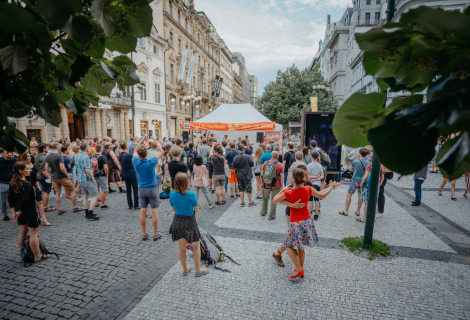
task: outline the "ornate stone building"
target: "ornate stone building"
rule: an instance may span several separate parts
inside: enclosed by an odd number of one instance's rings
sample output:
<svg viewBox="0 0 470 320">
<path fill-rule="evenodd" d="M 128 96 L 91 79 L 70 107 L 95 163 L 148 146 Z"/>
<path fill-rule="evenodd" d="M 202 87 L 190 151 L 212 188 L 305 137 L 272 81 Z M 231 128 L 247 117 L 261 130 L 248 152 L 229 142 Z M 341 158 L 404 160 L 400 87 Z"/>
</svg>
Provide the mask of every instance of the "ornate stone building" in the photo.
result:
<svg viewBox="0 0 470 320">
<path fill-rule="evenodd" d="M 205 116 L 220 104 L 220 98 L 211 97 L 216 76 L 220 76 L 220 52 L 219 41 L 216 30 L 205 13 L 196 11 L 194 1 L 186 0 L 163 0 L 163 24 L 165 37 L 168 41 L 165 54 L 166 96 L 168 137 L 182 136 L 182 121 L 191 121 L 192 111 L 190 101 L 185 101 L 183 97 L 192 95 L 203 98 L 194 108 L 194 120 Z M 191 56 L 194 56 L 194 67 L 189 76 Z M 181 63 L 184 67 L 181 79 L 177 79 Z M 189 51 L 185 60 L 182 59 L 185 48 Z M 188 78 L 190 83 L 185 83 Z"/>
<path fill-rule="evenodd" d="M 234 83 L 233 87 L 234 99 L 234 103 L 242 104 L 240 103 L 246 103 L 243 98 L 242 92 L 243 84 L 241 77 L 239 76 L 240 70 L 238 63 L 233 63 L 232 65 L 233 71 Z"/>
<path fill-rule="evenodd" d="M 239 70 L 238 74 L 241 79 L 242 83 L 242 84 L 241 94 L 243 102 L 241 103 L 251 103 L 251 93 L 250 76 L 246 67 L 246 62 L 245 58 L 241 52 L 233 52 L 232 57 L 233 61 L 239 66 Z"/>
</svg>

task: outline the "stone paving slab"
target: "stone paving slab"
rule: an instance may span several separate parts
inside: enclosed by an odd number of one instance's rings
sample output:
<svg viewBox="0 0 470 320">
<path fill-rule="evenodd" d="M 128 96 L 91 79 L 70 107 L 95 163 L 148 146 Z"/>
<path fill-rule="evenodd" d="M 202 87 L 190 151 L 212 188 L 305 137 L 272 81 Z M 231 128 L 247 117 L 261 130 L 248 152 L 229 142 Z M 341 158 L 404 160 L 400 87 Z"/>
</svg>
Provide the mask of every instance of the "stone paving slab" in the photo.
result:
<svg viewBox="0 0 470 320">
<path fill-rule="evenodd" d="M 295 268 L 286 255 L 286 268 L 277 267 L 270 254 L 278 247 L 278 243 L 231 238 L 217 237 L 225 251 L 242 265 L 238 266 L 226 261 L 222 266 L 233 271 L 226 273 L 209 268 L 210 274 L 202 278 L 183 277 L 181 266 L 178 262 L 125 318 L 130 320 L 151 319 L 290 319 L 298 318 L 307 319 L 468 319 L 470 315 L 470 271 L 470 266 L 432 261 L 403 258 L 381 259 L 371 261 L 343 250 L 314 247 L 307 249 L 305 266 L 306 278 L 293 281 L 286 278 Z M 193 264 L 188 257 L 189 265 Z"/>
<path fill-rule="evenodd" d="M 443 192 L 443 196 L 438 196 L 438 191 L 422 191 L 422 203 L 425 204 L 448 219 L 470 232 L 470 198 L 466 199 L 462 197 L 462 193 L 456 193 L 457 200 L 451 200 L 450 192 Z M 411 190 L 407 190 L 408 193 L 414 197 L 415 193 Z"/>
<path fill-rule="evenodd" d="M 413 175 L 402 176 L 399 181 L 398 179 L 400 175 L 394 172 L 394 179 L 387 182 L 387 183 L 391 183 L 396 186 L 400 188 L 407 189 L 414 189 L 414 182 Z M 439 189 L 440 186 L 443 181 L 443 176 L 439 173 L 436 174 L 428 172 L 427 177 L 425 181 L 422 186 L 423 189 L 430 188 L 435 188 Z M 465 190 L 465 180 L 463 176 L 457 180 L 456 185 L 457 190 Z M 450 181 L 445 185 L 444 190 L 450 191 L 451 186 Z M 429 171 L 432 169 L 429 165 Z"/>
<path fill-rule="evenodd" d="M 374 238 L 378 239 L 392 245 L 449 252 L 455 252 L 453 250 L 390 198 L 386 197 L 385 217 L 376 221 L 374 229 Z M 349 237 L 363 236 L 365 224 L 356 221 L 354 211 L 357 207 L 357 194 L 353 195 L 349 216 L 347 217 L 339 215 L 337 211 L 344 210 L 348 186 L 343 184 L 332 192 L 327 198 L 321 201 L 322 207 L 319 219 L 315 224 L 320 238 L 341 239 Z M 240 200 L 237 200 L 223 215 L 216 223 L 218 227 L 282 233 L 286 232 L 287 226 L 284 213 L 285 205 L 278 205 L 276 219 L 269 221 L 266 216 L 259 216 L 261 203 L 256 207 L 240 209 Z M 360 212 L 363 213 L 363 207 Z"/>
</svg>

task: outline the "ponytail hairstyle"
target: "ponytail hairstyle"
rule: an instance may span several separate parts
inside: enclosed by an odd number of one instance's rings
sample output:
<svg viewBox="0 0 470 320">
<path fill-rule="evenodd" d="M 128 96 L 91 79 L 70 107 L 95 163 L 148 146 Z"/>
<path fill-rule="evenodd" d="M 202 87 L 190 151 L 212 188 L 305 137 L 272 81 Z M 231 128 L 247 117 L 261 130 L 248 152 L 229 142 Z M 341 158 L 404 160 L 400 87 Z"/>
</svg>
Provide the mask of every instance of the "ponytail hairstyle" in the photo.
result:
<svg viewBox="0 0 470 320">
<path fill-rule="evenodd" d="M 297 167 L 296 169 L 295 167 L 292 173 L 292 176 L 295 184 L 297 185 L 301 185 L 301 186 L 305 183 L 305 179 L 303 170 L 302 170 Z"/>
<path fill-rule="evenodd" d="M 24 189 L 22 177 L 20 171 L 25 169 L 28 164 L 25 162 L 21 161 L 17 161 L 13 166 L 13 170 L 14 172 L 10 183 L 10 187 L 12 188 L 15 193 L 21 193 Z"/>
</svg>

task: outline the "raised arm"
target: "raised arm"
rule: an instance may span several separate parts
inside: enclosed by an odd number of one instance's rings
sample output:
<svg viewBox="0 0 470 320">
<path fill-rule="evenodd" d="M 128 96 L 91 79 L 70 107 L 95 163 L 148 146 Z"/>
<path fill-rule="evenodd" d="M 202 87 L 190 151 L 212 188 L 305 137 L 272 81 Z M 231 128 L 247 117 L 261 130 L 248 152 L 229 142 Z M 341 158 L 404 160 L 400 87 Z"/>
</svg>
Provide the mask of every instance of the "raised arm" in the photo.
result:
<svg viewBox="0 0 470 320">
<path fill-rule="evenodd" d="M 322 199 L 326 198 L 331 191 L 341 184 L 340 182 L 336 182 L 330 181 L 329 186 L 329 187 L 321 191 L 316 191 L 313 187 L 312 189 L 311 187 L 312 191 L 311 195 L 320 199 Z"/>
</svg>

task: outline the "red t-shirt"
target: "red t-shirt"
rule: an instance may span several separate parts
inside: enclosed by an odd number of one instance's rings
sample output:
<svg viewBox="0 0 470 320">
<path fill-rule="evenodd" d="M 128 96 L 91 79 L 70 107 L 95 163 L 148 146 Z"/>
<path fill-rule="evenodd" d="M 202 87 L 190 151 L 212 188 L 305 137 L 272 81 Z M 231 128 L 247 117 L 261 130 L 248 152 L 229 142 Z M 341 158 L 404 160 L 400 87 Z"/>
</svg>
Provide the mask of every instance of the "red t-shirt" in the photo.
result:
<svg viewBox="0 0 470 320">
<path fill-rule="evenodd" d="M 311 218 L 307 205 L 313 189 L 309 186 L 305 186 L 298 189 L 291 189 L 284 191 L 287 201 L 294 203 L 300 199 L 300 202 L 306 205 L 300 209 L 290 208 L 290 222 L 296 222 L 309 219 Z"/>
</svg>

